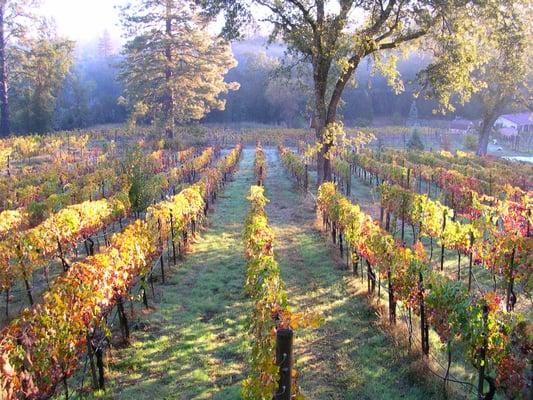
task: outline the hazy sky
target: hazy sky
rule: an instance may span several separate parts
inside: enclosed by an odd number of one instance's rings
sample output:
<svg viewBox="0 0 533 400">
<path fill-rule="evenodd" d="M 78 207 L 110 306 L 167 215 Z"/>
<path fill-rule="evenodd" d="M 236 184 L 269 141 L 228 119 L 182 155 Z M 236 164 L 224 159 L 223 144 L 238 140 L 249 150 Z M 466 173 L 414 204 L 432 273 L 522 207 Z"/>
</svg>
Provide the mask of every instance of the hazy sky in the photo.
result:
<svg viewBox="0 0 533 400">
<path fill-rule="evenodd" d="M 112 35 L 119 38 L 120 32 L 118 12 L 113 6 L 127 3 L 127 0 L 43 0 L 41 11 L 46 16 L 53 17 L 56 21 L 59 33 L 77 41 L 85 41 L 99 36 L 107 28 Z"/>
<path fill-rule="evenodd" d="M 81 42 L 85 42 L 95 38 L 101 37 L 103 31 L 107 29 L 113 38 L 120 39 L 121 35 L 121 30 L 119 22 L 119 11 L 114 7 L 133 2 L 131 0 L 42 0 L 42 6 L 38 12 L 44 15 L 55 19 L 59 34 L 66 36 L 71 39 Z M 211 27 L 212 33 L 218 33 L 223 23 L 223 19 L 219 18 Z M 253 13 L 256 18 L 261 16 L 265 11 L 260 7 L 255 7 Z M 264 24 L 259 24 L 263 33 L 268 32 Z"/>
</svg>

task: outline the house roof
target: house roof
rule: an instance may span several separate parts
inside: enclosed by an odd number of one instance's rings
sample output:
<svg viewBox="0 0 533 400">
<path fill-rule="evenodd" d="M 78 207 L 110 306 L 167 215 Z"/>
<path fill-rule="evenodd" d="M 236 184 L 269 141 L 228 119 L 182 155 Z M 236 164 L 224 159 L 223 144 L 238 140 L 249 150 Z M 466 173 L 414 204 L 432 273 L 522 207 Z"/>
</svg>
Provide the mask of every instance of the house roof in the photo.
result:
<svg viewBox="0 0 533 400">
<path fill-rule="evenodd" d="M 530 112 L 521 112 L 523 113 L 505 114 L 500 116 L 500 118 L 504 118 L 518 125 L 526 125 L 533 124 L 533 114 Z"/>
</svg>

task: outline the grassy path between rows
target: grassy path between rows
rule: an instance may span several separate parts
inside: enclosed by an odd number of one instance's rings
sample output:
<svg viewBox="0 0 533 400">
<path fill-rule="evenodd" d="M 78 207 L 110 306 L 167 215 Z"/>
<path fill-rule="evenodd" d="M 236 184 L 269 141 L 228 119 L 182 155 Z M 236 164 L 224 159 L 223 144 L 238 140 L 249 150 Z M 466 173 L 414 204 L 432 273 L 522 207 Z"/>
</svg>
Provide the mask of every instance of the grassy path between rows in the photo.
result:
<svg viewBox="0 0 533 400">
<path fill-rule="evenodd" d="M 153 313 L 140 319 L 140 329 L 133 332 L 132 345 L 115 353 L 110 369 L 110 388 L 105 397 L 116 399 L 239 399 L 240 382 L 244 377 L 248 351 L 245 336 L 245 320 L 248 313 L 249 302 L 243 297 L 244 263 L 242 240 L 243 224 L 248 205 L 245 198 L 253 181 L 254 149 L 246 149 L 238 171 L 215 204 L 215 210 L 209 217 L 209 225 L 199 236 L 183 263 L 179 264 L 166 285 L 160 287 L 161 297 Z"/>
<path fill-rule="evenodd" d="M 209 226 L 200 235 L 184 262 L 178 265 L 166 285 L 160 286 L 155 311 L 138 319 L 130 347 L 113 351 L 109 368 L 109 388 L 103 397 L 113 399 L 239 399 L 240 382 L 245 376 L 249 348 L 246 338 L 246 319 L 251 305 L 243 296 L 244 266 L 242 239 L 243 224 L 248 206 L 245 199 L 253 179 L 254 150 L 246 149 L 239 170 L 218 201 L 209 219 Z M 298 332 L 295 347 L 301 387 L 308 400 L 349 399 L 421 399 L 438 397 L 423 381 L 416 378 L 418 364 L 395 347 L 389 336 L 379 328 L 378 318 L 369 306 L 358 281 L 346 274 L 334 258 L 326 239 L 316 229 L 313 202 L 297 192 L 283 168 L 274 148 L 266 150 L 268 165 L 266 188 L 270 201 L 267 211 L 276 235 L 276 256 L 280 264 L 291 304 L 297 309 L 309 308 L 325 315 L 325 324 L 317 329 Z"/>
<path fill-rule="evenodd" d="M 295 191 L 292 182 L 285 173 L 275 150 L 269 149 L 267 153 L 268 163 L 266 193 L 270 201 L 267 211 L 276 236 L 276 257 L 280 264 L 283 278 L 287 286 L 289 300 L 296 310 L 308 309 L 323 313 L 326 322 L 319 329 L 303 331 L 297 335 L 295 351 L 300 375 L 299 383 L 307 399 L 417 399 L 438 398 L 437 392 L 422 379 L 417 377 L 419 364 L 395 346 L 388 335 L 379 328 L 378 318 L 368 304 L 359 280 L 349 276 L 333 258 L 325 237 L 317 231 L 314 204 Z M 360 196 L 371 196 L 363 190 Z"/>
</svg>

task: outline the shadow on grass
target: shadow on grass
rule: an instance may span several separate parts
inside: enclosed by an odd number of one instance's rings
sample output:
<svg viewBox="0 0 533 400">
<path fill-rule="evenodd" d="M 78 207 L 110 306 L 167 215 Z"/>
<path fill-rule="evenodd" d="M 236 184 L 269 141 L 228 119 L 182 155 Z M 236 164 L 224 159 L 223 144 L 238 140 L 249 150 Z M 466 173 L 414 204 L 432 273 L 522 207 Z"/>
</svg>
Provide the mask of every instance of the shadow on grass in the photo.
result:
<svg viewBox="0 0 533 400">
<path fill-rule="evenodd" d="M 242 239 L 243 224 L 247 210 L 246 196 L 253 181 L 253 150 L 245 149 L 239 170 L 215 205 L 215 209 L 209 218 L 209 225 L 198 237 L 182 264 L 172 268 L 172 274 L 166 285 L 160 286 L 160 297 L 154 311 L 149 315 L 142 318 L 132 336 L 132 346 L 112 352 L 109 365 L 110 386 L 103 398 L 124 399 L 239 399 L 240 382 L 244 377 L 248 352 L 248 344 L 246 340 L 246 318 L 249 314 L 250 304 L 243 296 L 244 266 Z"/>
<path fill-rule="evenodd" d="M 283 278 L 287 286 L 289 301 L 298 310 L 307 309 L 324 314 L 325 322 L 320 328 L 304 330 L 297 333 L 295 348 L 300 385 L 307 399 L 413 399 L 439 398 L 440 390 L 415 375 L 417 360 L 412 356 L 399 350 L 388 335 L 379 326 L 379 318 L 369 305 L 366 295 L 352 291 L 353 277 L 348 276 L 341 265 L 335 261 L 326 239 L 315 228 L 314 204 L 297 193 L 292 183 L 283 170 L 275 150 L 266 148 L 268 163 L 267 196 L 270 200 L 267 210 L 276 238 L 276 257 L 280 264 Z"/>
</svg>

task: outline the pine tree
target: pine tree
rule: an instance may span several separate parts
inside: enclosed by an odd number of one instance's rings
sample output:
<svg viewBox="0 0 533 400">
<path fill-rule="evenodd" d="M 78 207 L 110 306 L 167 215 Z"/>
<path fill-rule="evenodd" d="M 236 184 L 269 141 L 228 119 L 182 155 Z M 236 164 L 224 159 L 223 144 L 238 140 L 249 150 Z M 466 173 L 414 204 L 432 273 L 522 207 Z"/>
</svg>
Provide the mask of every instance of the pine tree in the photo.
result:
<svg viewBox="0 0 533 400">
<path fill-rule="evenodd" d="M 421 151 L 424 150 L 424 145 L 421 139 L 417 128 L 414 128 L 410 139 L 409 140 L 407 144 L 407 148 L 411 150 L 417 150 Z"/>
<path fill-rule="evenodd" d="M 163 126 L 168 137 L 173 137 L 175 123 L 201 119 L 211 109 L 223 109 L 226 103 L 218 96 L 238 87 L 235 83 L 224 83 L 224 74 L 236 65 L 229 46 L 223 39 L 211 37 L 207 30 L 208 20 L 200 16 L 191 2 L 184 0 L 138 0 L 135 5 L 128 5 L 122 9 L 122 20 L 130 39 L 125 46 L 124 53 L 125 58 L 121 66 L 120 78 L 124 84 L 125 96 L 131 108 L 139 109 L 138 103 L 143 103 L 147 108 L 150 119 Z"/>
<path fill-rule="evenodd" d="M 418 111 L 415 100 L 413 100 L 412 105 L 411 103 L 408 119 L 408 124 L 413 126 L 417 125 L 418 119 Z"/>
<path fill-rule="evenodd" d="M 98 42 L 98 49 L 100 57 L 104 59 L 106 59 L 113 55 L 114 47 L 108 30 L 106 29 L 103 33 Z"/>
</svg>

